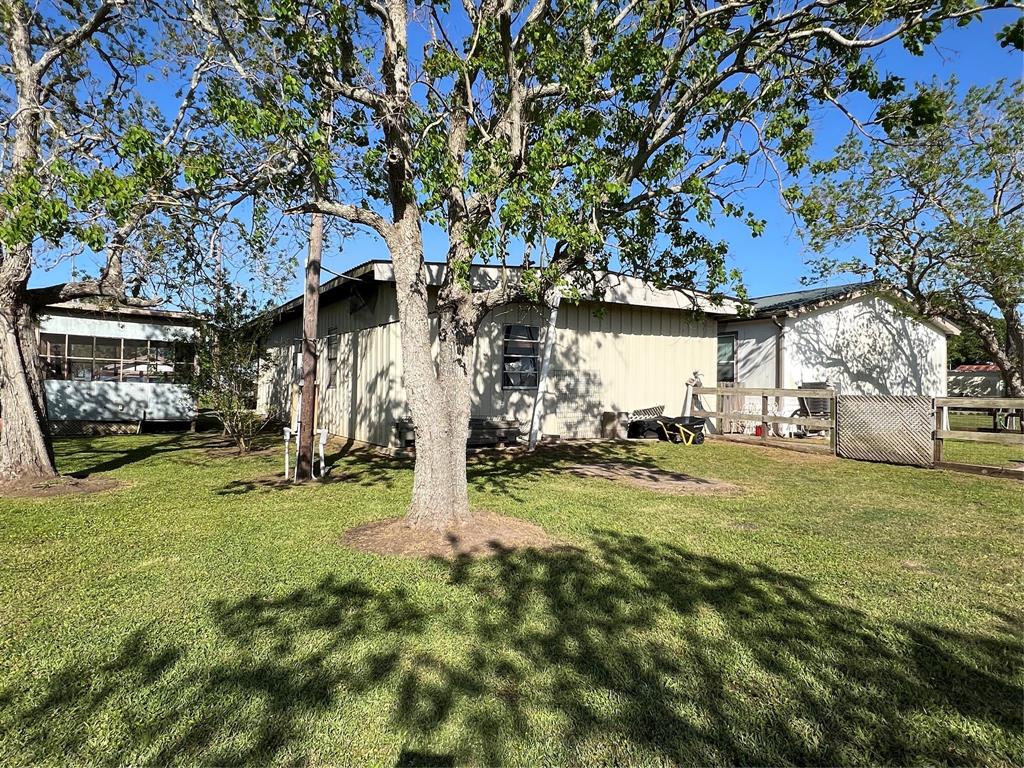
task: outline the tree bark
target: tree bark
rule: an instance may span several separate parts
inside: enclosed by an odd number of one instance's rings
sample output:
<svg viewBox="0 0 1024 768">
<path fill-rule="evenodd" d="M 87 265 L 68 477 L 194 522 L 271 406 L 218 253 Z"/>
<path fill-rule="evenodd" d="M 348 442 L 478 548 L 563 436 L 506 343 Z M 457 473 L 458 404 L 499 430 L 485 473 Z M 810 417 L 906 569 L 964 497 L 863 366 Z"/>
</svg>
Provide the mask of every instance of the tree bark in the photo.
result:
<svg viewBox="0 0 1024 768">
<path fill-rule="evenodd" d="M 32 310 L 27 300 L 27 286 L 32 264 L 32 243 L 23 243 L 2 247 L 0 254 L 0 406 L 3 422 L 0 432 L 0 479 L 32 481 L 56 476 L 56 469 L 47 423 L 45 399 L 38 367 L 37 340 Z M 40 70 L 32 59 L 28 11 L 23 2 L 7 3 L 4 24 L 15 83 L 16 97 L 10 175 L 14 178 L 32 173 L 39 161 L 41 116 L 40 93 Z"/>
<path fill-rule="evenodd" d="M 312 478 L 317 389 L 317 344 L 319 299 L 324 222 L 323 214 L 315 212 L 312 216 L 306 271 L 303 310 L 303 358 L 302 371 L 303 379 L 296 464 L 296 482 L 303 482 Z"/>
<path fill-rule="evenodd" d="M 474 314 L 463 300 L 439 308 L 436 319 L 431 318 L 427 275 L 418 220 L 400 219 L 395 230 L 392 255 L 397 287 L 404 380 L 415 433 L 415 457 L 413 491 L 406 519 L 411 527 L 441 531 L 465 523 L 470 517 L 466 471 L 466 444 L 468 439 L 471 396 L 471 357 L 476 325 Z M 436 326 L 437 355 L 435 360 L 433 341 Z"/>
<path fill-rule="evenodd" d="M 14 297 L 9 295 L 0 301 L 0 406 L 2 410 L 2 426 L 0 430 L 0 480 L 31 482 L 49 479 L 57 475 L 56 466 L 48 428 L 45 399 L 38 367 L 37 346 L 34 323 L 29 307 Z"/>
</svg>

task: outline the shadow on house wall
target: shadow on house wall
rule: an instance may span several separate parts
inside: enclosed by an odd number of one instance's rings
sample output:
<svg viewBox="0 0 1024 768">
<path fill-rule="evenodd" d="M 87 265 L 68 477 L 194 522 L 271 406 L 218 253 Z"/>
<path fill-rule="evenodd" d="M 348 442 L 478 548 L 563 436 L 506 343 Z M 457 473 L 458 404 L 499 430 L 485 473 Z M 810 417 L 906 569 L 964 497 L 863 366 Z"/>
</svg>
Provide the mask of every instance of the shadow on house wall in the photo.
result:
<svg viewBox="0 0 1024 768">
<path fill-rule="evenodd" d="M 139 627 L 112 654 L 76 656 L 45 678 L 10 680 L 0 694 L 0 731 L 8 756 L 28 764 L 55 761 L 164 764 L 178 761 L 229 764 L 344 760 L 356 753 L 376 761 L 503 764 L 528 755 L 555 763 L 604 759 L 612 763 L 1013 763 L 1023 692 L 1017 674 L 1024 656 L 1017 617 L 1003 617 L 1004 627 L 986 635 L 876 617 L 819 597 L 810 581 L 761 565 L 741 565 L 636 536 L 598 530 L 583 550 L 501 552 L 491 559 L 435 563 L 436 581 L 451 600 L 423 600 L 420 591 L 323 576 L 289 592 L 262 592 L 209 604 L 202 638 L 178 640 L 160 625 Z M 351 723 L 365 705 L 375 713 L 372 722 Z"/>
<path fill-rule="evenodd" d="M 945 360 L 933 359 L 934 346 L 940 342 L 938 332 L 898 312 L 880 298 L 868 303 L 861 303 L 844 307 L 842 311 L 812 314 L 799 318 L 793 327 L 798 331 L 786 337 L 800 364 L 795 365 L 788 354 L 786 378 L 794 382 L 827 381 L 837 384 L 842 394 L 917 395 L 941 395 L 945 390 Z"/>
</svg>

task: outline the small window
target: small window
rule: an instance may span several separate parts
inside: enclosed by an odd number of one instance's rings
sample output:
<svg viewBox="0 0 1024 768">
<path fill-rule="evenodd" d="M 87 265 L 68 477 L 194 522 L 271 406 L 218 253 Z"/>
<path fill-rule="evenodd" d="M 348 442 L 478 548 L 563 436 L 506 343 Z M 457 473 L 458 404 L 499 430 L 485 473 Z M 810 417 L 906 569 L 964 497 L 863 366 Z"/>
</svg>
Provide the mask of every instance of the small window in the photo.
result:
<svg viewBox="0 0 1024 768">
<path fill-rule="evenodd" d="M 99 360 L 120 360 L 121 356 L 121 339 L 115 338 L 96 337 L 95 342 L 95 358 Z"/>
<path fill-rule="evenodd" d="M 89 336 L 68 336 L 68 357 L 91 360 L 94 356 L 93 337 Z"/>
<path fill-rule="evenodd" d="M 66 336 L 63 334 L 55 334 L 43 333 L 40 337 L 40 347 L 39 352 L 43 357 L 57 358 L 65 356 Z"/>
<path fill-rule="evenodd" d="M 39 344 L 39 355 L 44 379 L 53 380 L 60 380 L 66 377 L 66 363 L 65 354 L 67 337 L 63 334 L 41 333 Z"/>
<path fill-rule="evenodd" d="M 123 343 L 123 350 L 121 368 L 121 380 L 127 382 L 144 383 L 147 379 L 147 369 L 149 350 L 149 342 L 145 340 L 125 339 Z"/>
<path fill-rule="evenodd" d="M 174 343 L 166 341 L 151 341 L 149 347 L 149 357 L 150 361 L 163 362 L 172 362 L 174 357 Z"/>
<path fill-rule="evenodd" d="M 332 327 L 329 331 L 329 335 L 327 341 L 327 389 L 331 389 L 336 386 L 338 374 L 338 364 L 341 338 Z"/>
<path fill-rule="evenodd" d="M 534 326 L 516 325 L 506 325 L 504 332 L 503 365 L 502 372 L 502 386 L 506 389 L 531 389 L 538 387 L 538 374 L 539 328 Z"/>
<path fill-rule="evenodd" d="M 65 378 L 64 367 L 65 369 L 65 362 L 63 358 L 57 357 L 51 357 L 47 358 L 42 358 L 43 370 L 44 379 L 53 380 L 61 380 Z"/>
<path fill-rule="evenodd" d="M 93 380 L 93 359 L 86 360 L 82 359 L 69 359 L 67 365 L 67 378 L 73 381 L 86 382 Z"/>
<path fill-rule="evenodd" d="M 735 334 L 723 334 L 718 336 L 717 357 L 717 382 L 722 383 L 736 383 L 736 358 L 737 340 Z"/>
</svg>

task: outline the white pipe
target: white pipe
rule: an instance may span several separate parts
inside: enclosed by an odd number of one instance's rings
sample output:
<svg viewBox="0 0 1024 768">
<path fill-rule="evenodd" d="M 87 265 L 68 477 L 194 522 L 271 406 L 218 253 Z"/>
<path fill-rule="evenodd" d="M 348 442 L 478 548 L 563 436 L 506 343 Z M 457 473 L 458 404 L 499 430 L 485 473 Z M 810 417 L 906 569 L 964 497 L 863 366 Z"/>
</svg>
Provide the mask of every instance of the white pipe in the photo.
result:
<svg viewBox="0 0 1024 768">
<path fill-rule="evenodd" d="M 558 310 L 561 297 L 559 288 L 554 288 L 549 299 L 550 310 L 546 328 L 540 369 L 532 414 L 528 446 L 529 451 L 535 450 L 539 437 L 541 418 L 543 414 L 543 402 L 546 382 L 555 335 Z"/>
<path fill-rule="evenodd" d="M 289 427 L 285 427 L 283 431 L 284 435 L 284 444 L 285 448 L 284 463 L 284 477 L 287 479 L 290 475 L 290 450 L 291 430 Z"/>
<path fill-rule="evenodd" d="M 327 441 L 328 429 L 322 428 L 318 430 L 319 436 L 319 441 L 318 439 L 320 457 L 319 468 L 319 474 L 314 461 L 312 468 L 311 467 L 313 479 L 323 479 L 325 472 L 325 445 Z"/>
</svg>

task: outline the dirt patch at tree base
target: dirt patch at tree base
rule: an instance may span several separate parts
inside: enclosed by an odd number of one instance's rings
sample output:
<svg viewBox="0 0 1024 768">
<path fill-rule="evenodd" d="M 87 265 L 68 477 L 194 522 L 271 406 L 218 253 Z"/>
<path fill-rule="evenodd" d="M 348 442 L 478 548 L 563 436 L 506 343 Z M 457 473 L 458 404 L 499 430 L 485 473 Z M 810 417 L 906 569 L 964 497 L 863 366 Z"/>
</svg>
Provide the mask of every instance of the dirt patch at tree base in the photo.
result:
<svg viewBox="0 0 1024 768">
<path fill-rule="evenodd" d="M 354 549 L 383 555 L 427 558 L 431 557 L 450 558 L 465 555 L 479 557 L 523 549 L 552 549 L 566 546 L 550 536 L 539 526 L 523 520 L 480 511 L 474 513 L 471 519 L 462 525 L 452 527 L 442 532 L 412 528 L 406 522 L 405 518 L 396 518 L 373 522 L 350 529 L 342 536 L 342 543 Z"/>
<path fill-rule="evenodd" d="M 0 498 L 46 498 L 67 495 L 83 495 L 112 490 L 123 484 L 111 478 L 99 477 L 90 477 L 78 478 L 70 476 L 59 476 L 49 480 L 32 482 L 14 481 L 0 484 Z"/>
<path fill-rule="evenodd" d="M 637 488 L 659 492 L 681 494 L 704 493 L 734 493 L 740 490 L 737 486 L 727 483 L 659 469 L 651 467 L 621 463 L 602 463 L 598 464 L 576 465 L 568 467 L 566 471 L 578 477 L 604 479 L 622 483 Z"/>
</svg>

